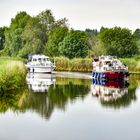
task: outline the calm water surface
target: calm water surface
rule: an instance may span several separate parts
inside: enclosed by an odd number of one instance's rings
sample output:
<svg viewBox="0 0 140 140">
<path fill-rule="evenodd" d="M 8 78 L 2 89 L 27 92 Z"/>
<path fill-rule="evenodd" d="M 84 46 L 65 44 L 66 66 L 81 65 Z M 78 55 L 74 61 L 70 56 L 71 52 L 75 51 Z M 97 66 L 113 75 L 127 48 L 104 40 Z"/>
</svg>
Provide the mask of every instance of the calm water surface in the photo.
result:
<svg viewBox="0 0 140 140">
<path fill-rule="evenodd" d="M 0 94 L 0 139 L 5 140 L 94 140 L 106 140 L 110 139 L 117 140 L 139 140 L 140 138 L 140 78 L 138 77 L 131 76 L 128 81 L 118 82 L 110 82 L 92 81 L 87 74 L 58 73 L 51 75 L 39 75 L 27 74 L 27 82 L 28 86 L 23 89 L 9 93 Z"/>
</svg>

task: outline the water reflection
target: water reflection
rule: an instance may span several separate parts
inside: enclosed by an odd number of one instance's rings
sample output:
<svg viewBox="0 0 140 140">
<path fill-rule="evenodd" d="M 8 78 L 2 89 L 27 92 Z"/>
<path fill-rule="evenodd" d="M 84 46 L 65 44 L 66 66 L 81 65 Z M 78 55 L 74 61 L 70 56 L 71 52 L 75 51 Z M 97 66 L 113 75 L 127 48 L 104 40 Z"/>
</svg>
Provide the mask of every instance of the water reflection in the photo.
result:
<svg viewBox="0 0 140 140">
<path fill-rule="evenodd" d="M 93 83 L 91 87 L 92 94 L 93 96 L 98 98 L 101 104 L 106 107 L 111 107 L 116 108 L 125 107 L 129 105 L 133 100 L 136 100 L 135 89 L 136 89 L 135 85 L 134 87 L 131 87 L 131 85 L 129 89 L 129 83 L 128 82 L 124 80 L 118 81 L 108 80 L 110 81 L 94 80 L 93 78 Z"/>
<path fill-rule="evenodd" d="M 39 75 L 27 75 L 27 81 L 29 89 L 28 93 L 24 97 L 26 98 L 22 98 L 22 104 L 21 109 L 24 110 L 31 110 L 37 112 L 43 117 L 47 119 L 49 119 L 55 108 L 60 109 L 64 111 L 66 110 L 67 105 L 69 102 L 73 103 L 77 100 L 79 99 L 83 100 L 90 90 L 90 86 L 89 85 L 91 84 L 89 80 L 80 79 L 76 79 L 59 77 L 55 77 L 55 75 L 48 74 L 48 75 L 41 76 Z"/>
<path fill-rule="evenodd" d="M 49 86 L 53 84 L 55 88 L 55 81 L 56 81 L 55 79 L 55 75 L 53 74 L 42 74 L 32 73 L 28 73 L 26 78 L 28 86 L 29 89 L 34 92 L 47 92 L 49 88 Z"/>
<path fill-rule="evenodd" d="M 28 74 L 27 77 L 27 86 L 22 89 L 15 91 L 0 94 L 0 112 L 5 112 L 10 109 L 11 110 L 15 112 L 19 112 L 23 113 L 27 111 L 36 112 L 41 116 L 47 119 L 49 119 L 55 109 L 58 109 L 63 111 L 67 111 L 67 106 L 70 105 L 74 104 L 77 102 L 84 100 L 87 95 L 88 95 L 91 91 L 93 96 L 98 98 L 100 103 L 104 107 L 112 107 L 116 109 L 117 108 L 118 109 L 122 107 L 128 107 L 131 103 L 132 101 L 136 101 L 136 96 L 135 91 L 138 86 L 138 82 L 135 81 L 137 80 L 129 79 L 130 85 L 125 81 L 118 82 L 114 81 L 115 82 L 111 81 L 106 82 L 102 81 L 92 81 L 89 79 L 78 79 L 62 77 L 56 77 L 56 75 L 46 74 L 39 75 L 35 74 Z"/>
<path fill-rule="evenodd" d="M 1 131 L 0 135 L 0 139 L 9 139 L 13 140 L 20 139 L 28 139 L 28 138 L 36 140 L 39 139 L 57 139 L 61 140 L 72 139 L 88 140 L 97 139 L 99 140 L 111 138 L 122 139 L 138 139 L 140 135 L 139 136 L 140 123 L 139 125 L 140 111 L 140 96 L 139 94 L 140 88 L 138 88 L 140 84 L 140 78 L 136 79 L 137 78 L 130 77 L 129 82 L 129 87 L 127 82 L 123 81 L 119 83 L 118 82 L 112 83 L 107 82 L 93 81 L 93 82 L 89 79 L 67 78 L 67 74 L 65 77 L 56 77 L 58 76 L 53 74 L 54 78 L 48 78 L 40 77 L 39 78 L 39 82 L 34 81 L 38 78 L 35 74 L 32 78 L 31 74 L 28 80 L 28 85 L 22 89 L 5 93 L 0 93 L 0 126 Z M 38 83 L 45 84 L 45 88 L 47 84 L 49 88 L 42 89 L 40 85 L 38 90 Z M 103 92 L 103 88 L 108 93 L 105 98 L 100 96 Z M 37 87 L 35 89 L 33 84 L 36 83 Z M 92 92 L 95 97 L 92 97 L 91 90 Z M 98 90 L 100 86 L 102 89 Z M 55 81 L 55 86 L 53 82 L 53 81 Z"/>
<path fill-rule="evenodd" d="M 24 89 L 22 88 L 23 89 L 19 89 L 16 91 L 12 91 L 8 92 L 0 93 L 0 111 L 1 113 L 5 113 L 7 110 L 11 110 L 15 112 L 21 110 L 21 109 L 23 98 L 25 98 L 25 94 L 26 96 L 28 91 L 25 87 Z"/>
</svg>

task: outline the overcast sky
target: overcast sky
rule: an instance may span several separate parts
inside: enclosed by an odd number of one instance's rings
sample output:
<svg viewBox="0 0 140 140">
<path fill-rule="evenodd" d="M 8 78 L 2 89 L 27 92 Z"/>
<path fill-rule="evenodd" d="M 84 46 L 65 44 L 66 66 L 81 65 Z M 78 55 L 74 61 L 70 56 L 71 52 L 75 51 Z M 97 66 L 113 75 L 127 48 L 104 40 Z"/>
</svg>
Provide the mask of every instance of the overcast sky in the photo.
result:
<svg viewBox="0 0 140 140">
<path fill-rule="evenodd" d="M 36 15 L 40 12 L 46 9 L 51 9 L 53 13 L 57 20 L 58 19 L 65 17 L 69 20 L 70 27 L 77 29 L 83 30 L 86 28 L 96 29 L 94 28 L 100 29 L 101 26 L 107 27 L 111 27 L 118 26 L 130 28 L 130 29 L 135 30 L 136 28 L 140 28 L 140 0 L 0 0 L 0 26 L 2 26 L 6 25 L 6 26 L 10 25 L 10 20 L 15 16 L 17 12 L 21 11 L 25 11 L 29 14 L 32 15 Z"/>
</svg>

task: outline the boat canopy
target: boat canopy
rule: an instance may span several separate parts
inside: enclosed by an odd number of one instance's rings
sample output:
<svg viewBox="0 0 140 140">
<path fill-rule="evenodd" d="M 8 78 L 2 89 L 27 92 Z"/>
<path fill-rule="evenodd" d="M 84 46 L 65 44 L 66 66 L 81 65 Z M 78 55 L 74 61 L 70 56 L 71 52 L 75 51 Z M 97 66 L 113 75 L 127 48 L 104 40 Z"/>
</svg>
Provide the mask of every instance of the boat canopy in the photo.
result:
<svg viewBox="0 0 140 140">
<path fill-rule="evenodd" d="M 34 58 L 38 59 L 39 58 L 50 58 L 48 56 L 35 54 L 36 55 L 32 55 L 32 60 Z"/>
</svg>

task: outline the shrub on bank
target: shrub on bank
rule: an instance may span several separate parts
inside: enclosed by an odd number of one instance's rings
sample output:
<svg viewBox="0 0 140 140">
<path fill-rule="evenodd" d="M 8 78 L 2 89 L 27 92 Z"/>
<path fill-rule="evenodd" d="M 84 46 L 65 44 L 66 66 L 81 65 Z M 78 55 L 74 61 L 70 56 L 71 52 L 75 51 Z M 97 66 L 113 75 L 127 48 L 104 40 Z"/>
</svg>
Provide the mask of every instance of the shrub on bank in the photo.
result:
<svg viewBox="0 0 140 140">
<path fill-rule="evenodd" d="M 21 87 L 24 85 L 25 85 L 26 81 L 25 80 L 26 74 L 26 70 L 24 64 L 20 61 L 15 60 L 1 59 L 0 62 L 0 92 L 9 91 L 20 88 Z"/>
<path fill-rule="evenodd" d="M 92 59 L 88 58 L 79 58 L 69 59 L 65 57 L 57 57 L 55 58 L 56 62 L 56 69 L 54 70 L 59 71 L 72 71 L 87 72 L 91 72 L 92 70 Z"/>
<path fill-rule="evenodd" d="M 127 65 L 130 72 L 140 72 L 140 60 L 138 60 L 135 58 L 122 58 L 124 59 L 120 59 L 123 63 Z"/>
</svg>

